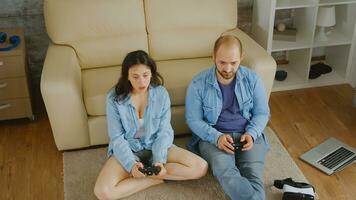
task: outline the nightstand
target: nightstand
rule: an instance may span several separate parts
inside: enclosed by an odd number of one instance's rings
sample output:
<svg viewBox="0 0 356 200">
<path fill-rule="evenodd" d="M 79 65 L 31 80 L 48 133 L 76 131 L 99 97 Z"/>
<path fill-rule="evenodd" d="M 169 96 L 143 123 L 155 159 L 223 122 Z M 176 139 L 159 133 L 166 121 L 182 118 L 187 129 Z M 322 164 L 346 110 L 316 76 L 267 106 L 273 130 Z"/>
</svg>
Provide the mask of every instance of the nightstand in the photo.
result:
<svg viewBox="0 0 356 200">
<path fill-rule="evenodd" d="M 20 36 L 21 40 L 20 44 L 15 48 L 9 51 L 0 51 L 0 120 L 4 120 L 29 117 L 27 118 L 34 120 L 30 95 L 29 88 L 27 65 L 26 58 L 25 43 L 23 31 L 20 29 L 0 29 L 0 32 L 5 32 L 9 38 L 14 35 Z M 0 47 L 4 47 L 9 46 L 8 38 L 7 41 L 5 43 L 1 43 Z"/>
</svg>

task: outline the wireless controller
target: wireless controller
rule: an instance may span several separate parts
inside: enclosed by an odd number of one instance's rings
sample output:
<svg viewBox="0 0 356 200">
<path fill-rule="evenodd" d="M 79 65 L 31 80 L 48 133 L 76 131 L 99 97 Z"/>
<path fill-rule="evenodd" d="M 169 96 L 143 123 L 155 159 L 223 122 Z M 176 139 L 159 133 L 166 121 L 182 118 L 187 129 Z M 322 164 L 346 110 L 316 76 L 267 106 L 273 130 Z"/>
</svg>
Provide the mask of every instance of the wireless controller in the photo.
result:
<svg viewBox="0 0 356 200">
<path fill-rule="evenodd" d="M 238 152 L 241 152 L 241 150 L 243 147 L 247 142 L 246 139 L 244 142 L 240 142 L 240 138 L 239 137 L 236 141 L 235 139 L 233 144 L 232 144 L 234 148 L 235 156 L 235 165 L 239 164 L 238 163 Z"/>
<path fill-rule="evenodd" d="M 242 142 L 240 141 L 240 137 L 237 141 L 236 139 L 233 144 L 232 144 L 235 150 L 235 153 L 237 150 L 241 150 L 243 147 L 247 142 L 246 140 Z"/>
<path fill-rule="evenodd" d="M 161 168 L 159 167 L 154 166 L 152 165 L 153 166 L 144 165 L 144 167 L 143 168 L 139 168 L 139 171 L 148 176 L 152 176 L 153 174 L 158 175 L 161 170 Z"/>
</svg>

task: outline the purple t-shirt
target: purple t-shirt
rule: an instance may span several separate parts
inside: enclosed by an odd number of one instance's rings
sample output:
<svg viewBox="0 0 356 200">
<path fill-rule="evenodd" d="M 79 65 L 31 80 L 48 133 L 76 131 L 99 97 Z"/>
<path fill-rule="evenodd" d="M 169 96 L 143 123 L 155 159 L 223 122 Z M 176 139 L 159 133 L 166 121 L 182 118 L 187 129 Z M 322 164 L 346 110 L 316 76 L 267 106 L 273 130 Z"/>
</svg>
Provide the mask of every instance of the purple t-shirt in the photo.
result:
<svg viewBox="0 0 356 200">
<path fill-rule="evenodd" d="M 219 82 L 219 86 L 222 93 L 223 103 L 222 109 L 217 121 L 217 122 L 214 126 L 217 130 L 223 133 L 230 133 L 235 132 L 240 133 L 244 133 L 248 121 L 240 114 L 240 110 L 237 98 L 236 97 L 235 92 L 236 78 L 234 78 L 234 80 L 230 83 L 228 85 L 224 85 Z"/>
</svg>

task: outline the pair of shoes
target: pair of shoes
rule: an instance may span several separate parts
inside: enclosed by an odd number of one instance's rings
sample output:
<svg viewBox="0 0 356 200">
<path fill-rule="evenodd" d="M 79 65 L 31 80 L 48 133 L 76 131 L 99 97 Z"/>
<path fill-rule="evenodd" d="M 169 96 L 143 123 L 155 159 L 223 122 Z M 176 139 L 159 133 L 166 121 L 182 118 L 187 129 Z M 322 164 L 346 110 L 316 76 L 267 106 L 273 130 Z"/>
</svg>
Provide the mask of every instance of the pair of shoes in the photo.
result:
<svg viewBox="0 0 356 200">
<path fill-rule="evenodd" d="M 284 178 L 286 179 L 278 180 L 274 180 L 274 186 L 279 189 L 283 189 L 284 185 L 288 185 L 298 188 L 314 188 L 314 187 L 307 183 L 301 182 L 297 182 L 295 181 L 291 178 Z"/>
<path fill-rule="evenodd" d="M 311 65 L 309 75 L 309 79 L 314 79 L 320 76 L 320 75 L 328 73 L 332 71 L 332 68 L 328 65 L 325 64 L 321 62 Z"/>
<path fill-rule="evenodd" d="M 285 178 L 287 179 L 279 180 L 274 180 L 274 186 L 279 189 L 283 189 L 283 193 L 282 200 L 314 200 L 315 194 L 315 190 L 313 186 L 307 183 L 301 182 L 296 182 L 291 179 L 293 178 Z"/>
</svg>

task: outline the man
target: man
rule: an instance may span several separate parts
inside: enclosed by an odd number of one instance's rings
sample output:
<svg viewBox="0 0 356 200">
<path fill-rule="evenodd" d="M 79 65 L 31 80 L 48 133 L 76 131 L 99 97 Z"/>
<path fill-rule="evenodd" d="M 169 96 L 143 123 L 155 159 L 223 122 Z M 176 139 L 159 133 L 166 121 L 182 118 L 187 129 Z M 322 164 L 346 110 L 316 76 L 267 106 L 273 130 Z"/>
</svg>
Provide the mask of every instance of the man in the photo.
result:
<svg viewBox="0 0 356 200">
<path fill-rule="evenodd" d="M 268 102 L 262 81 L 254 71 L 240 65 L 244 56 L 242 44 L 238 38 L 228 34 L 217 39 L 214 46 L 213 58 L 215 65 L 194 77 L 187 90 L 186 103 L 186 120 L 188 125 L 193 132 L 193 137 L 187 147 L 194 152 L 199 152 L 202 157 L 207 160 L 215 177 L 229 197 L 234 200 L 264 200 L 265 196 L 263 180 L 264 163 L 265 155 L 268 149 L 268 143 L 263 133 L 263 131 L 269 119 L 269 111 Z M 246 142 L 240 151 L 236 151 L 236 162 L 235 164 L 234 145 L 233 147 L 234 139 L 242 142 Z"/>
</svg>

